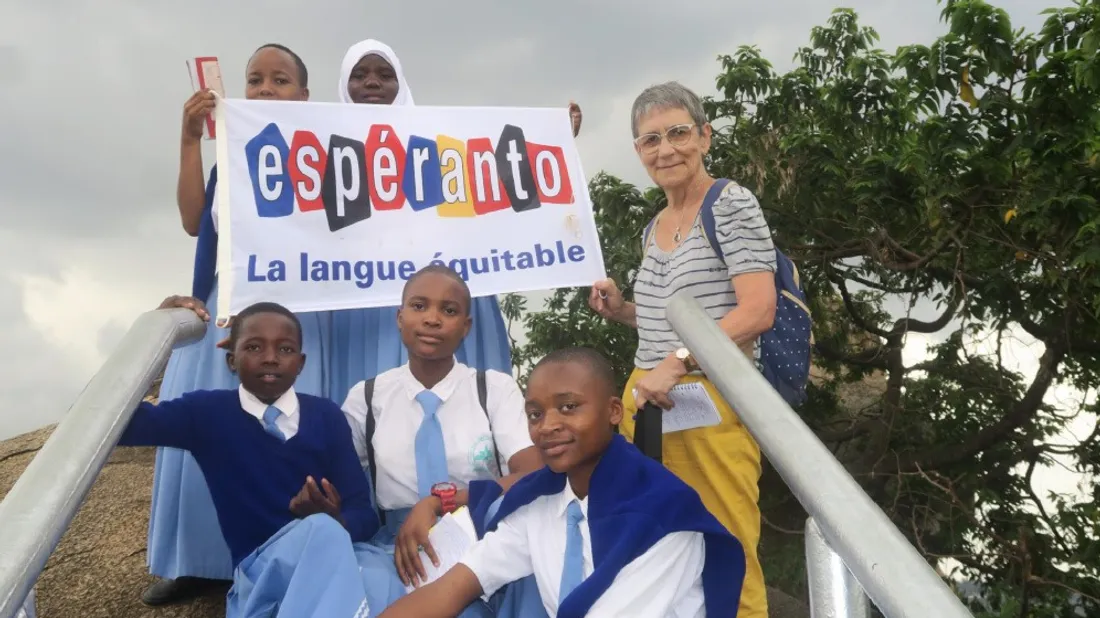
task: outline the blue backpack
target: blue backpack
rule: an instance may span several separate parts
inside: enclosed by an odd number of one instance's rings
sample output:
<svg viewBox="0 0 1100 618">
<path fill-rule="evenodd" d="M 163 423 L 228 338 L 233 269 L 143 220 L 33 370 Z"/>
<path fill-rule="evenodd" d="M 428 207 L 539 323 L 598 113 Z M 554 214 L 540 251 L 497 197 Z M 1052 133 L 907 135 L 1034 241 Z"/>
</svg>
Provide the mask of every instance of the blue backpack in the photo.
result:
<svg viewBox="0 0 1100 618">
<path fill-rule="evenodd" d="M 811 348 L 813 344 L 812 321 L 805 294 L 801 288 L 799 274 L 793 262 L 777 248 L 775 280 L 777 295 L 777 303 L 773 327 L 760 336 L 760 369 L 766 379 L 792 407 L 801 404 L 806 398 L 806 386 L 809 376 Z M 700 218 L 705 236 L 714 252 L 725 263 L 725 256 L 718 241 L 713 207 L 719 196 L 730 186 L 738 186 L 725 179 L 717 179 L 704 198 L 700 213 Z M 656 217 L 646 227 L 643 237 L 643 251 L 648 248 Z"/>
</svg>

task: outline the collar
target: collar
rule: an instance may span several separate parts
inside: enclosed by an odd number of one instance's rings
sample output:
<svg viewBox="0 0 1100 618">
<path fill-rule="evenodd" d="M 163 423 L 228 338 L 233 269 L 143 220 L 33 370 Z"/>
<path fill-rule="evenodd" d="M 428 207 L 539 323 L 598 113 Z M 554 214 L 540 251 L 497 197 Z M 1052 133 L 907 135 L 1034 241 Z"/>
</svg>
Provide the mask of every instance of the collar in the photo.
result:
<svg viewBox="0 0 1100 618">
<path fill-rule="evenodd" d="M 241 407 L 248 413 L 258 419 L 262 420 L 268 405 L 259 400 L 255 395 L 245 389 L 243 385 L 238 388 Z M 278 398 L 273 405 L 280 410 L 281 415 L 288 417 L 296 415 L 299 411 L 299 400 L 292 386 L 291 388 Z"/>
<path fill-rule="evenodd" d="M 441 401 L 446 402 L 455 391 L 458 385 L 469 372 L 469 368 L 456 360 L 452 368 L 440 382 L 430 389 Z M 402 373 L 401 378 L 404 388 L 409 400 L 415 402 L 415 397 L 426 389 L 412 373 L 408 363 L 401 367 Z"/>
<path fill-rule="evenodd" d="M 561 518 L 565 518 L 568 505 L 575 500 L 579 502 L 583 516 L 587 519 L 588 515 L 588 501 L 587 497 L 583 499 L 577 497 L 568 480 L 567 480 L 562 491 L 556 497 L 557 502 L 554 506 L 554 510 L 557 516 Z"/>
</svg>

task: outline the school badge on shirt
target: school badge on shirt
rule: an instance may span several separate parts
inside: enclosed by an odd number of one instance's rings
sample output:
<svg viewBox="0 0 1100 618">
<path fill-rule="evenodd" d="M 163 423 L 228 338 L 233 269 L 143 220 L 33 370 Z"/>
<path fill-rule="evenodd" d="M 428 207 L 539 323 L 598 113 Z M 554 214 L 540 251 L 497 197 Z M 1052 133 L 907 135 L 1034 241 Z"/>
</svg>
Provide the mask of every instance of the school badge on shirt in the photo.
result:
<svg viewBox="0 0 1100 618">
<path fill-rule="evenodd" d="M 491 435 L 482 435 L 469 450 L 469 463 L 477 476 L 491 477 L 497 476 L 500 472 L 496 470 L 494 443 Z"/>
</svg>

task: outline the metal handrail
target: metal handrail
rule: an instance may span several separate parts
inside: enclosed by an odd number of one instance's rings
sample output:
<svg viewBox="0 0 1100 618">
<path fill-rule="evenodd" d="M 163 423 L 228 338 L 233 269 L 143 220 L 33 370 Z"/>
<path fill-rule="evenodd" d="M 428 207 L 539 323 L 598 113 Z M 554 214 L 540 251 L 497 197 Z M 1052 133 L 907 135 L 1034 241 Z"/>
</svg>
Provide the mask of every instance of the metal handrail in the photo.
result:
<svg viewBox="0 0 1100 618">
<path fill-rule="evenodd" d="M 877 607 L 889 618 L 973 618 L 969 611 L 933 569 L 854 480 L 819 439 L 764 378 L 754 365 L 690 294 L 680 292 L 670 301 L 666 314 L 677 334 L 756 440 L 760 448 L 813 520 L 830 548 L 836 552 Z"/>
<path fill-rule="evenodd" d="M 17 615 L 48 559 L 79 509 L 129 421 L 134 410 L 167 360 L 173 347 L 199 340 L 205 332 L 205 323 L 188 309 L 150 311 L 140 316 L 76 401 L 0 504 L 0 618 L 12 618 Z"/>
</svg>

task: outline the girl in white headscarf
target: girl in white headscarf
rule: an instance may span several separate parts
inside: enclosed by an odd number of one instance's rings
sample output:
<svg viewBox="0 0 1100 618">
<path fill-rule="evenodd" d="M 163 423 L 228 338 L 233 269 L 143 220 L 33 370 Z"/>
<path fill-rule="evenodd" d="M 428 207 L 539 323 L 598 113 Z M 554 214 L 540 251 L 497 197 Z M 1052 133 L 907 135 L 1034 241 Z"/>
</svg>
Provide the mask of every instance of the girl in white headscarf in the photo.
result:
<svg viewBox="0 0 1100 618">
<path fill-rule="evenodd" d="M 339 311 L 332 314 L 333 356 L 330 393 L 350 393 L 353 385 L 404 364 L 408 358 L 397 327 L 397 307 Z M 345 104 L 414 105 L 413 96 L 397 56 L 389 46 L 377 40 L 367 39 L 350 47 L 342 61 L 338 95 Z M 394 543 L 404 530 L 404 522 L 414 506 L 386 511 L 382 529 L 370 544 L 357 544 L 356 550 L 372 615 L 384 609 L 405 594 L 405 586 L 395 566 Z M 511 375 L 510 339 L 496 297 L 473 298 L 470 311 L 473 325 L 456 354 L 457 361 L 480 370 L 494 370 Z M 478 601 L 464 611 L 460 618 L 546 616 L 533 577 L 510 585 L 496 594 L 488 603 Z M 580 108 L 571 104 L 575 133 L 579 128 Z M 511 469 L 517 473 L 528 472 L 542 464 L 537 460 L 529 470 Z M 414 465 L 415 454 L 410 447 L 408 465 Z M 509 461 L 509 466 L 518 466 L 519 453 Z M 362 393 L 357 391 L 350 397 L 362 398 Z M 375 461 L 383 471 L 383 462 Z"/>
<path fill-rule="evenodd" d="M 396 105 L 414 105 L 414 99 L 403 73 L 399 59 L 388 45 L 373 39 L 368 39 L 352 46 L 347 52 L 342 62 L 338 96 L 343 103 Z"/>
<path fill-rule="evenodd" d="M 348 392 L 358 382 L 402 365 L 407 361 L 407 355 L 396 327 L 396 307 L 337 311 L 332 316 L 332 350 L 329 393 L 336 397 Z M 345 103 L 389 105 L 414 105 L 413 96 L 398 57 L 391 47 L 377 40 L 367 39 L 350 47 L 342 62 L 338 93 L 339 99 Z M 472 328 L 456 354 L 457 361 L 480 370 L 495 370 L 511 375 L 512 367 L 508 331 L 496 298 L 491 296 L 473 299 L 471 310 Z M 580 108 L 571 103 L 575 132 L 579 129 Z"/>
</svg>

